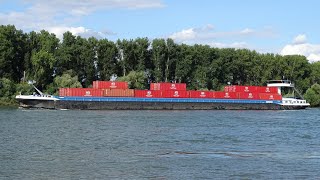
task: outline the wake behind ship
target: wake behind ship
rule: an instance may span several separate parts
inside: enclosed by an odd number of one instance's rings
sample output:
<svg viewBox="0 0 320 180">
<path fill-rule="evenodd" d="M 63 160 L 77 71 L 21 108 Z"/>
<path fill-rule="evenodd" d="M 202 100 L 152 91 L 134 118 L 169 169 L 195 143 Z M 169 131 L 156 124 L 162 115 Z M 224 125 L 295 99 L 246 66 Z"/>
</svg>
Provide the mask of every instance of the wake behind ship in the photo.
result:
<svg viewBox="0 0 320 180">
<path fill-rule="evenodd" d="M 267 86 L 237 86 L 239 85 L 226 86 L 223 91 L 194 91 L 187 90 L 185 83 L 150 83 L 150 90 L 146 90 L 128 89 L 128 82 L 110 81 L 93 81 L 93 88 L 59 88 L 59 96 L 45 95 L 35 87 L 39 95 L 17 95 L 16 98 L 20 103 L 20 107 L 29 108 L 64 109 L 102 110 L 265 110 L 304 109 L 310 105 L 306 100 L 293 98 L 284 98 L 281 94 L 281 88 L 294 88 L 294 86 L 290 81 L 284 80 L 279 81 L 270 81 Z"/>
</svg>

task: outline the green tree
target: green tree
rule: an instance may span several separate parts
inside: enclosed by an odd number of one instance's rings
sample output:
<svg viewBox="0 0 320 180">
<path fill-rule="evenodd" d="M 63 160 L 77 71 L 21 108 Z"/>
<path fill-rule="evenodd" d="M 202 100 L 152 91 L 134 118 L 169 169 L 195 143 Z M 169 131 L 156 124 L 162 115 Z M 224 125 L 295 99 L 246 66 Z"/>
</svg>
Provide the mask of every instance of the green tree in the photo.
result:
<svg viewBox="0 0 320 180">
<path fill-rule="evenodd" d="M 14 100 L 15 95 L 16 91 L 16 87 L 14 82 L 7 78 L 1 78 L 0 81 L 0 105 L 10 105 Z"/>
<path fill-rule="evenodd" d="M 152 73 L 154 77 L 156 82 L 162 82 L 164 81 L 165 73 L 165 66 L 166 62 L 167 50 L 166 43 L 164 39 L 154 39 L 152 42 L 152 54 L 151 58 L 154 66 L 153 69 Z"/>
<path fill-rule="evenodd" d="M 92 84 L 92 81 L 97 79 L 97 70 L 96 66 L 97 62 L 97 51 L 98 41 L 96 38 L 92 37 L 91 36 L 88 40 L 88 46 L 87 44 L 88 51 L 83 55 L 86 57 L 85 60 L 84 68 L 85 74 L 85 86 L 87 87 Z"/>
<path fill-rule="evenodd" d="M 136 38 L 134 42 L 136 46 L 135 45 L 134 53 L 135 55 L 133 56 L 137 58 L 137 65 L 135 69 L 137 71 L 144 71 L 148 68 L 150 68 L 150 64 L 149 49 L 150 44 L 148 38 Z"/>
<path fill-rule="evenodd" d="M 237 71 L 237 70 L 236 66 L 235 68 L 233 63 L 234 59 L 235 49 L 230 48 L 226 48 L 224 49 L 220 49 L 218 52 L 218 57 L 215 62 L 218 67 L 217 77 L 219 86 L 222 84 L 225 85 L 229 82 L 232 84 L 236 84 L 238 83 L 236 78 L 234 76 L 233 72 Z"/>
<path fill-rule="evenodd" d="M 312 87 L 308 89 L 304 95 L 304 98 L 309 102 L 311 106 L 320 106 L 320 86 L 319 84 L 315 84 L 311 86 Z"/>
<path fill-rule="evenodd" d="M 33 32 L 29 33 L 28 42 L 28 51 L 25 60 L 25 68 L 27 76 L 25 80 L 36 80 L 38 85 L 42 89 L 47 85 L 51 83 L 53 79 L 56 62 L 56 53 L 59 43 L 59 39 L 55 35 L 44 30 L 39 33 Z"/>
<path fill-rule="evenodd" d="M 190 84 L 192 88 L 199 89 L 208 89 L 208 76 L 210 76 L 210 63 L 212 60 L 211 48 L 209 46 L 205 45 L 199 45 L 197 44 L 193 46 L 192 51 L 193 56 L 192 57 L 193 63 L 192 61 L 192 66 L 193 70 L 192 71 L 191 84 Z"/>
<path fill-rule="evenodd" d="M 174 43 L 173 39 L 168 38 L 166 41 L 167 53 L 167 57 L 165 65 L 165 81 L 167 82 L 171 80 L 175 80 L 175 73 L 176 63 L 178 56 L 178 49 L 177 44 Z"/>
<path fill-rule="evenodd" d="M 31 79 L 34 77 L 31 77 L 31 73 L 34 71 L 33 68 L 31 60 L 32 53 L 33 54 L 40 51 L 41 48 L 40 41 L 39 33 L 35 32 L 36 31 L 31 31 L 27 36 L 27 51 L 25 55 L 24 68 L 27 73 L 27 76 L 25 80 Z"/>
<path fill-rule="evenodd" d="M 310 65 L 311 71 L 310 75 L 311 83 L 313 84 L 318 83 L 316 84 L 320 84 L 320 61 L 316 62 L 315 62 Z"/>
<path fill-rule="evenodd" d="M 238 49 L 237 51 L 236 49 L 233 55 L 232 70 L 231 69 L 233 76 L 233 81 L 239 84 L 250 84 L 250 70 L 253 66 L 252 63 L 252 59 L 250 51 L 246 49 Z"/>
<path fill-rule="evenodd" d="M 250 73 L 253 80 L 252 84 L 259 85 L 264 85 L 266 84 L 268 80 L 279 79 L 274 77 L 274 71 L 275 55 L 273 54 L 268 53 L 266 54 L 257 54 L 253 56 L 253 63 L 254 65 L 252 69 L 251 68 L 251 73 Z"/>
<path fill-rule="evenodd" d="M 96 79 L 96 70 L 95 65 L 97 61 L 96 55 L 97 51 L 97 46 L 98 42 L 97 39 L 92 37 L 88 39 L 82 38 L 79 36 L 77 36 L 76 41 L 74 48 L 74 50 L 76 53 L 76 59 L 77 68 L 73 69 L 73 70 L 76 74 L 78 76 L 79 80 L 83 85 L 85 87 L 89 87 L 92 83 L 92 81 Z"/>
<path fill-rule="evenodd" d="M 122 69 L 122 75 L 125 76 L 129 72 L 137 69 L 138 61 L 136 53 L 135 55 L 136 46 L 137 46 L 135 42 L 131 39 L 132 40 L 121 40 L 123 41 L 118 40 L 117 43 L 118 52 L 119 56 L 118 57 L 118 61 Z"/>
<path fill-rule="evenodd" d="M 308 62 L 308 61 L 305 56 L 297 55 L 292 55 L 288 56 L 284 56 L 283 59 L 286 66 L 283 70 L 284 72 L 284 76 L 291 80 L 295 82 L 295 84 L 296 88 L 303 92 L 307 90 L 310 86 L 309 80 L 308 77 L 310 77 L 310 65 Z"/>
<path fill-rule="evenodd" d="M 70 70 L 65 72 L 60 76 L 56 76 L 54 79 L 54 83 L 56 87 L 61 88 L 78 88 L 82 87 L 81 83 L 78 80 L 78 78 L 72 70 Z"/>
<path fill-rule="evenodd" d="M 179 52 L 178 57 L 176 63 L 176 68 L 175 72 L 176 78 L 178 82 L 184 82 L 190 84 L 191 80 L 191 74 L 194 67 L 192 67 L 193 61 L 193 56 L 192 47 L 184 44 L 180 45 L 179 46 Z M 192 86 L 191 88 L 193 88 Z"/>
<path fill-rule="evenodd" d="M 116 80 L 119 81 L 124 81 L 128 82 L 129 86 L 129 88 L 134 89 L 146 89 L 146 85 L 147 77 L 146 77 L 144 72 L 143 71 L 135 72 L 137 71 L 132 71 L 126 76 L 120 77 Z"/>
<path fill-rule="evenodd" d="M 17 30 L 14 25 L 6 25 L 8 26 L 1 25 L 0 28 L 0 77 L 5 77 L 18 83 L 23 76 L 24 66 L 24 60 L 26 51 L 27 37 L 21 30 Z"/>
<path fill-rule="evenodd" d="M 114 42 L 110 41 L 106 40 L 108 39 L 103 39 L 98 41 L 97 52 L 97 66 L 99 79 L 104 80 L 109 80 L 112 74 L 121 74 L 121 70 L 119 73 L 119 69 L 120 69 L 117 61 L 118 53 L 117 48 Z"/>
<path fill-rule="evenodd" d="M 33 93 L 35 91 L 33 87 L 27 83 L 26 82 L 23 82 L 16 84 L 16 92 L 15 94 L 29 95 Z"/>
<path fill-rule="evenodd" d="M 64 72 L 68 70 L 77 70 L 77 57 L 78 55 L 76 49 L 76 37 L 70 32 L 68 31 L 63 34 L 63 40 L 58 49 L 57 54 L 57 74 L 60 75 Z"/>
<path fill-rule="evenodd" d="M 33 78 L 36 82 L 36 85 L 41 89 L 42 89 L 48 84 L 52 82 L 53 78 L 54 69 L 54 65 L 56 62 L 56 60 L 53 54 L 48 52 L 44 50 L 40 50 L 40 51 L 33 54 L 31 58 L 32 68 L 33 66 L 33 72 L 31 73 Z"/>
<path fill-rule="evenodd" d="M 53 54 L 55 54 L 55 53 L 57 49 L 59 44 L 59 40 L 56 36 L 55 34 L 51 33 L 51 34 L 47 31 L 43 30 L 42 29 L 38 35 L 39 40 L 38 49 L 39 47 L 38 51 L 41 50 L 43 50 L 49 52 Z"/>
</svg>

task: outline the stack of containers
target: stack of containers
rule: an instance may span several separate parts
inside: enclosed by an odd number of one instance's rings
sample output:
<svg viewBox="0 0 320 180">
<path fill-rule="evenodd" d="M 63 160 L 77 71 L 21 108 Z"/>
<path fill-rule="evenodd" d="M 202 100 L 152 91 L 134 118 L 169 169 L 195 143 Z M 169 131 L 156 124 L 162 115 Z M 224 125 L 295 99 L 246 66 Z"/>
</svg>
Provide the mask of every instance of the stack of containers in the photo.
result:
<svg viewBox="0 0 320 180">
<path fill-rule="evenodd" d="M 171 83 L 163 82 L 161 83 L 151 83 L 150 86 L 150 91 L 145 92 L 150 94 L 150 93 L 155 95 L 154 97 L 173 98 L 189 98 L 189 93 L 186 88 L 186 83 Z M 136 89 L 136 97 L 142 97 L 140 96 L 147 97 L 148 97 L 147 95 L 145 96 L 144 96 L 142 91 L 137 91 Z M 149 95 L 150 98 L 151 96 Z M 143 94 L 140 94 L 141 93 Z"/>
<path fill-rule="evenodd" d="M 69 96 L 92 97 L 128 97 L 151 98 L 204 98 L 227 99 L 236 99 L 269 100 L 282 100 L 282 96 L 278 92 L 278 87 L 247 86 L 226 86 L 223 91 L 187 91 L 185 83 L 150 83 L 150 90 L 138 90 L 128 89 L 128 82 L 112 81 L 93 81 L 93 88 L 59 88 L 59 96 Z"/>
<path fill-rule="evenodd" d="M 93 88 L 97 89 L 101 89 L 103 92 L 103 96 L 108 97 L 134 97 L 134 90 L 128 88 L 128 84 L 127 82 L 115 81 L 93 81 Z"/>
<path fill-rule="evenodd" d="M 232 86 L 227 86 L 224 88 L 224 92 L 233 93 L 237 93 L 239 99 L 251 99 L 270 100 L 281 100 L 282 98 L 282 96 L 278 94 L 278 88 L 276 87 L 257 86 L 238 86 L 234 85 Z"/>
<path fill-rule="evenodd" d="M 278 94 L 278 88 L 276 87 L 258 87 L 257 91 L 258 89 L 260 99 L 265 100 L 282 100 L 282 95 Z"/>
</svg>

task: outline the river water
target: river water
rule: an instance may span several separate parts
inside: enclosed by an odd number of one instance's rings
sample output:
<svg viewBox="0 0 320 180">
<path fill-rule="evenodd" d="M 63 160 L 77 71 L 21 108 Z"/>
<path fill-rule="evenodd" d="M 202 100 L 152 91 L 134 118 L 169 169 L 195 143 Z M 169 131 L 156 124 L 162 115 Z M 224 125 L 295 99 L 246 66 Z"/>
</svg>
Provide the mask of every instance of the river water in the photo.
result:
<svg viewBox="0 0 320 180">
<path fill-rule="evenodd" d="M 320 177 L 320 109 L 312 109 L 292 111 L 112 111 L 42 110 L 0 109 L 0 179 L 315 179 Z"/>
</svg>

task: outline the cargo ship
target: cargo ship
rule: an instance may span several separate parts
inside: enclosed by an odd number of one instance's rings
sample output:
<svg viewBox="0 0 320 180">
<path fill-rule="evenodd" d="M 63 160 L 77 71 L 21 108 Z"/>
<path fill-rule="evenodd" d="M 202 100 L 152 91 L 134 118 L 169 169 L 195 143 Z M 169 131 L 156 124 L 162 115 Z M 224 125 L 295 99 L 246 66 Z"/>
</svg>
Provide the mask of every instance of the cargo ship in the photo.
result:
<svg viewBox="0 0 320 180">
<path fill-rule="evenodd" d="M 62 109 L 97 110 L 281 110 L 304 109 L 311 105 L 301 98 L 286 98 L 281 96 L 282 88 L 289 88 L 294 89 L 294 84 L 287 80 L 268 81 L 267 86 L 249 86 L 231 85 L 225 86 L 223 91 L 213 91 L 187 90 L 185 83 L 151 83 L 149 90 L 128 89 L 128 82 L 110 81 L 94 81 L 92 88 L 59 88 L 59 96 L 47 95 L 43 93 L 32 84 L 37 92 L 32 95 L 17 95 L 16 98 L 19 101 L 20 107 L 27 108 Z"/>
</svg>

